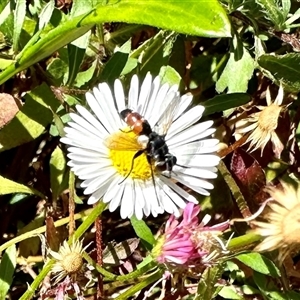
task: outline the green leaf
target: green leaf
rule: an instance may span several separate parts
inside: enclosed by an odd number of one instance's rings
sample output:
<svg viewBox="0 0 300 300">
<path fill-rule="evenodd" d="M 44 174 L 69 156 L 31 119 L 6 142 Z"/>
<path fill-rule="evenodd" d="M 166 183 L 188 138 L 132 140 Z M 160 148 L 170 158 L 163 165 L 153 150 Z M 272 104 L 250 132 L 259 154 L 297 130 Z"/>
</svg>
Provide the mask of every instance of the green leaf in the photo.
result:
<svg viewBox="0 0 300 300">
<path fill-rule="evenodd" d="M 249 94 L 243 93 L 234 93 L 232 94 L 227 94 L 215 96 L 215 97 L 204 102 L 203 105 L 205 108 L 204 115 L 209 115 L 213 113 L 218 112 L 225 111 L 225 110 L 243 105 L 247 103 L 251 100 L 251 96 Z"/>
<path fill-rule="evenodd" d="M 153 235 L 150 229 L 147 225 L 143 220 L 139 220 L 135 217 L 131 217 L 130 220 L 134 230 L 136 234 L 141 240 L 146 249 L 150 251 L 152 249 L 155 242 L 154 236 Z"/>
<path fill-rule="evenodd" d="M 281 292 L 277 291 L 267 292 L 268 298 L 266 299 L 275 300 L 299 300 L 300 298 L 300 294 L 294 291 Z"/>
<path fill-rule="evenodd" d="M 15 244 L 7 248 L 1 260 L 0 267 L 0 275 L 1 273 L 0 280 L 0 299 L 5 299 L 5 297 L 8 291 L 13 280 L 13 276 L 16 265 L 17 257 L 17 253 Z"/>
<path fill-rule="evenodd" d="M 162 66 L 159 73 L 159 77 L 161 78 L 161 82 L 163 85 L 166 81 L 169 85 L 180 85 L 181 81 L 182 80 L 180 76 L 177 72 L 176 70 L 169 66 Z"/>
<path fill-rule="evenodd" d="M 249 296 L 250 295 L 252 295 L 259 294 L 259 290 L 258 289 L 253 287 L 253 286 L 245 284 L 246 285 L 242 285 L 241 288 L 242 293 Z"/>
<path fill-rule="evenodd" d="M 2 7 L 0 14 L 0 29 L 11 42 L 12 42 L 14 31 L 13 33 L 14 25 L 14 11 L 13 11 L 15 7 L 14 4 L 14 2 L 8 1 L 6 1 L 6 5 L 4 8 L 4 1 L 0 1 L 1 9 Z"/>
<path fill-rule="evenodd" d="M 39 29 L 41 29 L 45 27 L 45 25 L 47 25 L 51 18 L 55 5 L 55 4 L 54 0 L 50 0 L 43 8 L 40 13 L 39 17 L 39 21 L 38 26 L 39 24 Z"/>
<path fill-rule="evenodd" d="M 151 71 L 151 74 L 155 75 L 159 73 L 162 65 L 168 65 L 173 46 L 177 36 L 174 32 L 165 31 L 161 31 L 152 38 L 147 41 L 145 47 L 143 44 L 141 47 L 143 50 L 140 55 L 139 60 L 141 63 L 140 72 L 143 77 L 145 76 L 147 72 Z"/>
<path fill-rule="evenodd" d="M 124 67 L 120 75 L 122 75 L 120 76 L 126 75 L 133 71 L 138 65 L 138 59 L 132 58 L 130 57 L 129 56 L 125 66 Z"/>
<path fill-rule="evenodd" d="M 122 45 L 137 33 L 147 28 L 147 26 L 145 25 L 129 24 L 125 24 L 120 27 L 121 28 L 116 28 L 116 30 L 112 32 L 111 32 L 105 36 L 106 44 L 106 48 L 112 51 L 115 49 L 116 45 Z"/>
<path fill-rule="evenodd" d="M 18 55 L 16 63 L 11 65 L 0 74 L 0 85 L 15 74 L 39 61 L 44 58 L 51 55 L 55 51 L 81 36 L 91 29 L 95 24 L 115 21 L 150 25 L 187 34 L 211 37 L 227 37 L 231 36 L 231 32 L 230 23 L 224 10 L 217 0 L 188 2 L 182 1 L 149 1 L 127 0 L 121 0 L 114 3 L 108 2 L 107 5 L 100 4 L 93 10 L 86 14 L 71 18 L 47 33 L 37 40 L 37 36 L 33 37 L 35 41 L 29 41 L 30 46 L 26 46 L 24 50 Z"/>
<path fill-rule="evenodd" d="M 228 93 L 241 92 L 246 92 L 248 88 L 248 82 L 252 76 L 255 67 L 253 59 L 247 50 L 236 35 L 233 40 L 233 44 L 231 46 L 231 50 L 230 54 L 229 59 L 219 79 L 216 84 L 216 88 L 217 92 L 221 93 L 228 87 Z"/>
<path fill-rule="evenodd" d="M 49 64 L 47 67 L 47 70 L 51 75 L 54 79 L 55 82 L 58 86 L 62 84 L 64 77 L 65 79 L 66 73 L 68 76 L 68 67 L 67 63 L 63 60 L 59 58 L 54 58 Z"/>
<path fill-rule="evenodd" d="M 16 7 L 14 13 L 14 24 L 13 43 L 13 48 L 16 53 L 18 50 L 19 39 L 25 18 L 26 10 L 26 0 L 17 0 L 16 3 Z"/>
<path fill-rule="evenodd" d="M 258 58 L 258 64 L 263 68 L 270 72 L 273 77 L 277 80 L 283 83 L 285 87 L 291 91 L 298 92 L 300 89 L 300 71 L 299 67 L 300 63 L 300 53 L 290 53 L 290 54 L 274 56 L 275 55 L 263 55 Z M 267 73 L 266 76 L 271 77 Z"/>
<path fill-rule="evenodd" d="M 69 69 L 69 75 L 66 85 L 72 86 L 75 80 L 84 57 L 86 49 L 88 45 L 90 34 L 88 31 L 87 33 L 77 39 L 68 45 Z M 72 5 L 72 9 L 70 15 L 71 19 L 79 15 L 85 14 L 92 10 L 94 6 L 93 5 L 93 0 L 73 0 Z"/>
<path fill-rule="evenodd" d="M 108 10 L 109 16 L 112 14 L 116 14 L 113 16 L 114 21 L 121 21 L 129 23 L 144 24 L 150 25 L 187 34 L 210 37 L 230 37 L 231 33 L 230 24 L 225 12 L 217 0 L 204 1 L 170 1 L 131 1 L 127 1 L 119 1 L 117 5 L 114 6 L 114 10 Z M 97 13 L 101 11 L 98 5 Z M 109 1 L 107 6 L 112 6 Z"/>
<path fill-rule="evenodd" d="M 9 0 L 6 0 L 6 5 L 4 1 L 0 2 L 0 26 L 4 23 L 11 13 L 11 4 Z"/>
<path fill-rule="evenodd" d="M 83 86 L 86 83 L 93 77 L 96 67 L 98 63 L 97 60 L 94 60 L 94 61 L 90 67 L 85 71 L 78 73 L 76 78 L 75 81 L 74 86 L 79 87 Z"/>
<path fill-rule="evenodd" d="M 126 64 L 128 60 L 129 53 L 131 49 L 131 40 L 128 40 L 118 51 L 114 53 L 114 54 L 111 58 L 106 64 L 102 72 L 100 77 L 100 81 L 105 81 L 111 84 L 112 84 L 115 79 L 119 77 Z"/>
<path fill-rule="evenodd" d="M 221 287 L 221 286 L 216 285 L 219 280 L 224 270 L 224 264 L 218 264 L 217 266 L 211 267 L 206 268 L 202 275 L 201 274 L 201 278 L 199 281 L 197 291 L 197 296 L 193 299 L 197 300 L 201 300 L 214 299 L 214 295 L 220 291 Z"/>
<path fill-rule="evenodd" d="M 276 278 L 280 277 L 280 272 L 279 270 L 273 262 L 265 257 L 258 253 L 254 253 L 241 254 L 235 257 L 237 259 L 252 269 L 260 273 L 267 275 L 269 275 Z"/>
<path fill-rule="evenodd" d="M 19 246 L 19 255 L 25 257 L 38 255 L 36 254 L 40 252 L 41 247 L 41 242 L 38 236 L 34 235 L 31 235 L 31 236 L 25 239 L 20 241 Z M 18 235 L 20 235 L 24 234 L 28 232 L 31 232 L 41 227 L 45 224 L 45 208 L 44 208 L 36 215 L 34 219 L 27 224 L 18 231 Z M 47 235 L 49 240 L 49 235 L 48 235 L 50 231 L 51 230 L 47 229 Z"/>
<path fill-rule="evenodd" d="M 284 20 L 286 19 L 291 8 L 291 0 L 281 0 L 282 4 L 282 11 Z"/>
<path fill-rule="evenodd" d="M 266 275 L 262 274 L 258 272 L 253 272 L 253 277 L 252 275 L 253 280 L 256 284 L 260 291 L 262 291 L 264 293 L 270 288 L 268 283 Z M 275 288 L 274 290 L 276 290 Z"/>
<path fill-rule="evenodd" d="M 277 29 L 282 29 L 282 26 L 285 20 L 284 16 L 279 7 L 278 6 L 277 2 L 274 1 L 276 0 L 257 0 L 257 1 L 262 7 L 266 12 L 266 16 L 271 20 Z"/>
<path fill-rule="evenodd" d="M 32 188 L 18 183 L 8 179 L 1 176 L 0 177 L 0 195 L 12 194 L 17 193 L 34 194 L 39 196 L 42 198 L 46 197 L 43 194 L 36 190 Z"/>
<path fill-rule="evenodd" d="M 63 151 L 57 146 L 55 150 L 53 152 L 50 159 L 50 178 L 52 193 L 52 197 L 55 202 L 62 191 L 64 189 L 68 186 L 67 185 L 63 186 L 63 181 L 66 168 L 66 160 Z"/>
<path fill-rule="evenodd" d="M 85 53 L 85 48 L 82 48 L 72 44 L 69 44 L 68 47 L 69 67 L 69 75 L 67 83 L 67 85 L 72 86 L 74 81 L 77 76 L 79 69 L 84 57 Z"/>
<path fill-rule="evenodd" d="M 291 17 L 286 20 L 285 24 L 288 28 L 291 24 L 293 24 L 292 26 L 296 25 L 294 24 L 293 23 L 300 18 L 300 8 L 298 8 Z M 288 1 L 290 0 L 286 0 Z"/>
<path fill-rule="evenodd" d="M 206 90 L 211 87 L 216 83 L 222 72 L 226 63 L 227 63 L 228 58 L 226 54 L 215 54 L 213 55 L 202 55 L 195 57 L 193 57 L 192 64 L 190 71 L 191 80 L 189 84 L 189 89 L 201 89 L 202 91 Z"/>
<path fill-rule="evenodd" d="M 224 286 L 219 293 L 219 297 L 220 296 L 225 299 L 230 299 L 235 300 L 233 299 L 242 300 L 245 298 L 243 296 L 239 295 L 237 290 L 232 286 Z"/>
<path fill-rule="evenodd" d="M 84 14 L 92 10 L 95 5 L 93 5 L 93 0 L 73 0 L 72 3 L 72 8 L 70 14 L 71 17 L 73 18 L 80 15 Z"/>
<path fill-rule="evenodd" d="M 30 197 L 30 195 L 21 193 L 16 193 L 18 194 L 13 194 L 9 202 L 10 205 L 13 205 L 18 203 L 24 201 Z"/>
<path fill-rule="evenodd" d="M 50 106 L 54 112 L 59 105 L 59 101 L 54 96 L 49 87 L 44 83 L 37 87 L 25 96 L 25 104 L 12 120 L 12 121 L 0 130 L 0 152 L 9 149 L 13 148 L 33 140 L 42 134 L 47 126 L 52 122 L 52 113 L 49 107 Z"/>
<path fill-rule="evenodd" d="M 58 136 L 62 137 L 65 135 L 64 128 L 64 124 L 71 120 L 70 119 L 69 114 L 64 115 L 60 117 L 57 113 L 53 112 L 53 117 L 54 125 L 52 124 L 50 128 L 50 134 L 54 136 Z"/>
</svg>

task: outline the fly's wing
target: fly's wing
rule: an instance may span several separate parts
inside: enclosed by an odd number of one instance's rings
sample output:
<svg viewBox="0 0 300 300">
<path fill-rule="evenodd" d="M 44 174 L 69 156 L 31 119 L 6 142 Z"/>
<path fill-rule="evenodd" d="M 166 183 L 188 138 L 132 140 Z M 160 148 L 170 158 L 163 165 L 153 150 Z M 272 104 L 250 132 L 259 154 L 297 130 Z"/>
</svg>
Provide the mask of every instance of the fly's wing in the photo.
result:
<svg viewBox="0 0 300 300">
<path fill-rule="evenodd" d="M 130 133 L 120 131 L 107 137 L 104 141 L 105 146 L 109 149 L 111 150 L 130 151 L 137 151 L 142 150 L 144 149 L 141 143 L 139 143 L 137 137 L 131 136 Z"/>
<path fill-rule="evenodd" d="M 154 128 L 154 131 L 160 135 L 161 135 L 165 136 L 167 133 L 170 127 L 173 122 L 179 108 L 180 101 L 180 97 L 176 96 L 174 96 L 174 98 L 165 109 L 163 114 L 162 114 L 160 118 L 157 122 Z"/>
</svg>

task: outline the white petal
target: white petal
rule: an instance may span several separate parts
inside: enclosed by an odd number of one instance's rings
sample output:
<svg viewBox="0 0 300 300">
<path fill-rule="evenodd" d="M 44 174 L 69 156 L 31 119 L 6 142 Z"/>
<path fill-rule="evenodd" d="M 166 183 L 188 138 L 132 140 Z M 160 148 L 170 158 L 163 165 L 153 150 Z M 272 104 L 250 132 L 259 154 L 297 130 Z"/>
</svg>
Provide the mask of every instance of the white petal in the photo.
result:
<svg viewBox="0 0 300 300">
<path fill-rule="evenodd" d="M 108 182 L 112 182 L 110 181 L 114 179 L 114 174 L 115 176 L 116 172 L 114 169 L 110 168 L 104 168 L 103 171 L 102 175 L 98 177 L 84 180 L 81 184 L 82 187 L 86 187 L 85 191 L 84 189 L 84 194 L 89 194 L 93 193 L 103 185 Z M 105 171 L 106 169 L 106 173 Z"/>
<path fill-rule="evenodd" d="M 221 158 L 216 155 L 212 155 L 206 154 L 203 155 L 196 155 L 191 158 L 182 165 L 186 166 L 203 167 L 214 167 L 218 165 Z M 181 159 L 179 156 L 177 164 L 180 165 Z"/>
<path fill-rule="evenodd" d="M 122 186 L 115 186 L 115 194 L 113 198 L 111 200 L 109 204 L 109 209 L 111 212 L 114 211 L 121 205 L 123 196 L 124 195 L 124 191 L 125 185 L 120 185 Z"/>
<path fill-rule="evenodd" d="M 182 174 L 179 176 L 174 175 L 173 178 L 177 180 L 188 187 L 199 193 L 203 195 L 209 195 L 209 192 L 205 190 L 207 189 L 213 189 L 213 185 L 210 183 L 204 180 L 197 178 L 196 178 L 189 176 L 183 176 Z"/>
<path fill-rule="evenodd" d="M 271 103 L 271 95 L 269 85 L 266 91 L 266 99 L 267 105 L 270 105 Z"/>
<path fill-rule="evenodd" d="M 183 114 L 183 113 L 191 103 L 193 98 L 192 94 L 190 93 L 186 93 L 188 94 L 183 95 L 180 100 L 180 104 L 176 114 L 175 113 L 174 120 L 175 120 Z"/>
<path fill-rule="evenodd" d="M 166 184 L 165 185 L 162 181 L 162 187 L 164 191 L 170 198 L 178 207 L 183 209 L 186 205 L 186 202 L 175 192 Z"/>
<path fill-rule="evenodd" d="M 213 123 L 212 121 L 208 121 L 193 126 L 177 134 L 171 138 L 168 142 L 169 147 L 174 146 L 179 146 L 197 140 L 199 140 L 210 135 L 215 132 L 215 128 L 209 128 Z"/>
<path fill-rule="evenodd" d="M 71 128 L 65 128 L 65 130 L 68 130 L 68 134 L 63 138 L 60 140 L 64 143 L 71 146 L 74 146 L 86 149 L 89 149 L 97 151 L 102 151 L 104 150 L 103 145 L 103 140 L 99 138 L 92 135 L 85 135 Z"/>
<path fill-rule="evenodd" d="M 145 183 L 144 181 L 143 193 L 145 200 L 145 206 L 146 204 L 149 208 L 146 210 L 150 210 L 152 215 L 154 216 L 158 216 L 156 215 L 163 212 L 158 202 L 158 198 L 157 191 L 155 193 L 155 189 L 153 183 L 150 181 L 146 181 Z"/>
<path fill-rule="evenodd" d="M 79 140 L 81 140 L 82 137 L 93 139 L 95 139 L 99 141 L 100 141 L 104 140 L 96 135 L 95 135 L 91 132 L 87 130 L 82 127 L 79 130 L 71 127 L 65 127 L 65 129 L 66 137 L 69 138 Z"/>
<path fill-rule="evenodd" d="M 203 168 L 179 168 L 181 169 L 174 168 L 173 171 L 177 174 L 175 175 L 180 176 L 184 174 L 200 178 L 210 179 L 214 179 L 217 178 L 217 174 Z"/>
<path fill-rule="evenodd" d="M 86 138 L 86 137 L 80 140 L 71 139 L 73 138 L 71 137 L 63 137 L 65 138 L 61 138 L 61 142 L 71 146 L 78 147 L 84 149 L 97 151 L 102 152 L 104 151 L 102 143 L 102 140 L 100 145 L 100 143 L 95 143 L 95 140 L 89 139 L 91 138 Z"/>
<path fill-rule="evenodd" d="M 79 154 L 73 153 L 69 153 L 68 156 L 71 160 L 77 161 L 90 164 L 90 163 L 97 164 L 102 157 L 103 159 L 103 155 L 99 155 L 99 153 L 97 157 L 86 156 Z"/>
<path fill-rule="evenodd" d="M 90 125 L 90 131 L 99 136 L 99 137 L 103 137 L 107 133 L 105 129 L 101 123 L 85 108 L 79 105 L 77 105 L 76 108 L 77 110 L 81 115 L 86 120 L 91 124 L 92 124 L 92 128 Z"/>
<path fill-rule="evenodd" d="M 122 177 L 120 176 L 115 176 L 115 177 L 111 182 L 111 183 L 106 192 L 103 198 L 103 202 L 106 203 L 110 202 L 115 196 L 116 194 L 119 189 L 123 190 L 124 189 L 123 186 L 125 186 L 124 183 L 121 183 L 122 179 Z"/>
<path fill-rule="evenodd" d="M 139 112 L 144 111 L 144 107 L 147 105 L 149 96 L 150 96 L 152 85 L 152 77 L 150 73 L 148 72 L 143 82 L 141 87 L 139 96 L 138 100 L 137 109 L 136 107 L 137 112 Z"/>
<path fill-rule="evenodd" d="M 116 79 L 114 83 L 114 93 L 116 101 L 117 108 L 119 113 L 126 108 L 124 92 L 122 84 L 120 80 L 118 79 Z"/>
<path fill-rule="evenodd" d="M 254 123 L 250 125 L 243 128 L 237 128 L 239 129 L 235 132 L 239 134 L 240 134 L 248 132 L 254 129 L 258 126 L 258 125 L 257 121 L 256 123 Z"/>
<path fill-rule="evenodd" d="M 169 178 L 164 176 L 160 176 L 160 180 L 161 180 L 171 188 L 179 195 L 185 199 L 190 202 L 196 203 L 197 204 L 198 202 L 195 197 L 194 197 L 188 193 L 180 187 L 173 182 L 172 179 Z"/>
<path fill-rule="evenodd" d="M 148 120 L 148 121 L 152 127 L 154 127 L 159 119 L 162 113 L 164 113 L 165 112 L 161 110 L 162 103 L 163 103 L 166 97 L 167 93 L 169 89 L 169 86 L 166 82 L 165 84 L 161 86 L 158 92 L 155 100 L 156 102 L 155 106 L 153 108 L 151 115 L 149 115 Z M 169 100 L 171 100 L 170 98 Z"/>
<path fill-rule="evenodd" d="M 164 104 L 160 109 L 160 113 L 159 111 L 160 116 L 155 127 L 154 126 L 154 131 L 161 135 L 165 135 L 169 129 L 172 124 L 174 115 L 176 112 L 178 108 L 178 104 L 180 100 L 179 94 L 174 92 L 169 92 L 166 96 L 163 103 L 170 104 L 166 107 L 164 107 Z"/>
<path fill-rule="evenodd" d="M 152 83 L 151 94 L 148 98 L 147 104 L 146 102 L 144 106 L 140 111 L 138 111 L 141 115 L 145 117 L 146 120 L 149 120 L 153 112 L 153 110 L 157 104 L 156 100 L 158 91 L 159 91 L 160 85 L 160 77 L 158 76 L 156 76 L 153 81 Z"/>
<path fill-rule="evenodd" d="M 93 112 L 97 117 L 98 119 L 103 125 L 108 133 L 112 133 L 117 130 L 117 126 L 113 126 L 113 125 L 109 119 L 108 115 L 104 112 L 102 108 L 105 104 L 101 104 L 98 102 L 103 101 L 101 92 L 96 88 L 93 89 L 95 96 L 90 92 L 86 92 L 86 99 L 89 105 Z M 98 97 L 99 100 L 98 100 L 94 97 Z"/>
<path fill-rule="evenodd" d="M 275 100 L 274 99 L 274 104 L 281 105 L 284 97 L 284 92 L 283 87 L 281 82 L 278 90 L 278 93 Z M 269 103 L 268 105 L 270 105 Z"/>
<path fill-rule="evenodd" d="M 68 147 L 68 151 L 73 154 L 81 155 L 85 157 L 97 158 L 101 158 L 103 157 L 108 158 L 108 151 L 106 147 L 103 147 L 103 150 L 105 151 L 96 151 L 89 149 L 84 149 L 76 147 Z"/>
<path fill-rule="evenodd" d="M 74 129 L 78 131 L 86 134 L 87 135 L 93 134 L 92 132 L 85 128 L 81 126 L 81 125 L 71 121 L 72 122 L 68 122 L 68 126 L 69 126 Z M 95 136 L 99 136 L 101 138 L 106 135 L 108 134 L 106 130 L 101 123 L 101 126 L 97 128 L 98 132 Z M 70 127 L 64 127 L 66 133 L 66 129 Z"/>
<path fill-rule="evenodd" d="M 121 123 L 119 114 L 116 109 L 114 99 L 110 88 L 107 83 L 102 83 L 98 85 L 98 89 L 94 88 L 93 91 L 98 101 L 98 103 L 102 110 L 105 114 L 107 119 L 114 125 L 114 131 L 119 128 L 122 124 Z"/>
<path fill-rule="evenodd" d="M 112 169 L 113 169 L 111 160 L 109 159 L 102 158 L 96 163 L 88 163 L 82 160 L 72 160 L 68 162 L 73 162 L 74 165 L 73 170 L 77 175 L 82 177 L 83 176 L 89 173 L 92 174 L 96 171 L 101 172 L 101 168 L 102 169 L 106 167 Z"/>
<path fill-rule="evenodd" d="M 128 96 L 128 107 L 131 109 L 136 110 L 137 108 L 138 99 L 139 87 L 139 81 L 137 75 L 133 75 L 131 80 L 129 93 Z"/>
<path fill-rule="evenodd" d="M 173 136 L 179 132 L 184 130 L 190 126 L 198 121 L 201 117 L 204 110 L 203 106 L 198 105 L 194 107 L 185 113 L 174 122 L 171 126 L 166 136 L 166 140 L 168 140 Z"/>
<path fill-rule="evenodd" d="M 75 122 L 80 125 L 80 126 L 76 126 L 79 131 L 81 126 L 81 130 L 84 129 L 89 132 L 95 135 L 95 136 L 99 136 L 101 139 L 103 135 L 97 128 L 92 125 L 85 119 L 77 114 L 72 113 L 70 116 L 74 122 Z M 83 111 L 82 107 L 78 106 L 76 107 L 78 110 L 79 111 Z M 100 123 L 98 127 L 102 127 Z M 91 114 L 91 118 L 95 118 L 92 116 Z M 97 122 L 95 119 L 93 120 L 96 122 Z M 73 126 L 75 125 L 76 127 L 75 123 Z"/>
<path fill-rule="evenodd" d="M 178 157 L 179 157 L 187 155 L 204 154 L 209 153 L 215 153 L 218 149 L 219 151 L 219 141 L 216 139 L 211 138 L 213 139 L 200 140 L 200 141 L 193 142 L 176 147 L 169 147 L 169 151 L 174 155 Z"/>
<path fill-rule="evenodd" d="M 143 210 L 144 206 L 142 206 L 142 202 L 141 204 L 140 199 L 137 199 L 137 194 L 135 190 L 135 199 L 134 210 L 134 214 L 138 220 L 141 220 L 143 217 Z"/>
<path fill-rule="evenodd" d="M 110 181 L 109 181 L 104 184 L 96 191 L 90 196 L 87 202 L 89 204 L 93 204 L 99 201 L 99 199 L 101 199 L 108 187 L 110 183 Z"/>
<path fill-rule="evenodd" d="M 134 209 L 135 196 L 133 186 L 132 180 L 127 180 L 125 185 L 124 192 L 122 199 L 120 211 L 121 218 L 124 219 L 128 217 L 129 218 L 133 215 Z"/>
<path fill-rule="evenodd" d="M 142 181 L 140 180 L 135 180 L 135 188 L 136 200 L 136 204 L 141 210 L 141 212 L 144 212 L 145 216 L 149 216 L 150 212 L 149 206 L 147 206 L 144 195 L 143 186 Z"/>
<path fill-rule="evenodd" d="M 81 166 L 77 163 L 72 169 L 73 171 L 80 179 L 85 180 L 91 179 L 104 176 L 105 175 L 103 170 L 111 168 L 111 162 L 108 162 L 104 161 L 100 163 L 98 163 L 95 167 L 95 164 L 89 164 L 91 165 L 86 164 Z"/>
</svg>

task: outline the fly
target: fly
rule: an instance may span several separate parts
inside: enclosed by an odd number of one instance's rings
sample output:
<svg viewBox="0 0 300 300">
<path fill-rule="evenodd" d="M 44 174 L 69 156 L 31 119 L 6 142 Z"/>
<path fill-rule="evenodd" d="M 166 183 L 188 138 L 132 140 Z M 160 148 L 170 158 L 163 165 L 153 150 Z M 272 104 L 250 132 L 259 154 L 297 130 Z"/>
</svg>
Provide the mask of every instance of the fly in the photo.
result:
<svg viewBox="0 0 300 300">
<path fill-rule="evenodd" d="M 176 164 L 177 160 L 176 156 L 172 155 L 169 151 L 168 147 L 165 140 L 165 135 L 161 135 L 152 130 L 150 125 L 148 121 L 142 116 L 138 113 L 128 108 L 120 112 L 121 117 L 127 124 L 134 133 L 138 135 L 138 143 L 144 148 L 136 152 L 133 158 L 132 164 L 129 175 L 133 168 L 134 159 L 141 155 L 142 153 L 146 153 L 148 161 L 150 165 L 154 162 L 155 167 L 162 171 L 168 171 L 170 175 L 173 168 Z"/>
</svg>

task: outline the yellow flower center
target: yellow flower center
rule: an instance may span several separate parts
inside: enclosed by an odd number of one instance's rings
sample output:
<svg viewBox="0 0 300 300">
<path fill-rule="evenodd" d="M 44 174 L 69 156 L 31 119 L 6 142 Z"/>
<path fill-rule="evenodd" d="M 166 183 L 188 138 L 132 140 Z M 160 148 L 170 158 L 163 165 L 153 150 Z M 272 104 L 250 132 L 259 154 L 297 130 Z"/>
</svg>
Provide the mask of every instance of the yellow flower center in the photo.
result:
<svg viewBox="0 0 300 300">
<path fill-rule="evenodd" d="M 154 173 L 154 167 L 149 164 L 146 153 L 142 151 L 140 155 L 136 156 L 137 152 L 143 150 L 143 146 L 138 142 L 138 136 L 127 128 L 116 133 L 112 135 L 106 139 L 105 144 L 109 149 L 109 156 L 111 160 L 113 165 L 120 175 L 124 177 L 130 177 L 134 179 L 147 180 L 151 178 L 151 166 Z"/>
<path fill-rule="evenodd" d="M 61 263 L 64 270 L 69 274 L 73 274 L 78 272 L 81 270 L 83 263 L 82 255 L 78 253 L 70 253 L 66 255 L 65 255 Z"/>
<path fill-rule="evenodd" d="M 258 126 L 262 129 L 269 132 L 275 130 L 277 127 L 278 123 L 278 119 L 281 111 L 281 107 L 279 105 L 275 104 L 272 104 L 263 109 L 259 115 L 258 122 Z"/>
<path fill-rule="evenodd" d="M 166 240 L 166 236 L 164 235 L 163 235 L 159 237 L 156 242 L 151 252 L 152 257 L 156 258 L 157 257 L 163 254 L 163 247 Z"/>
</svg>

